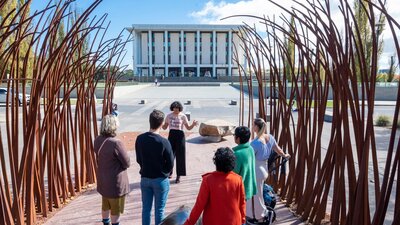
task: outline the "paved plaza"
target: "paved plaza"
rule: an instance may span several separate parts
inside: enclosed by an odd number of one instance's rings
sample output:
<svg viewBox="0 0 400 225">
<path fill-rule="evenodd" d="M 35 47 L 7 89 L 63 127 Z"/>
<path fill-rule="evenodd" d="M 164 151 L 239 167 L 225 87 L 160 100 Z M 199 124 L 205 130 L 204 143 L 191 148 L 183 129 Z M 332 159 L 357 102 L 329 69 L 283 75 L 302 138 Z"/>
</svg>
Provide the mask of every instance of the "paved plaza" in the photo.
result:
<svg viewBox="0 0 400 225">
<path fill-rule="evenodd" d="M 184 112 L 191 112 L 191 118 L 200 122 L 217 118 L 225 120 L 237 125 L 239 121 L 239 105 L 230 105 L 230 100 L 239 100 L 239 90 L 233 88 L 227 84 L 221 84 L 221 86 L 216 86 L 195 87 L 191 86 L 179 87 L 156 87 L 153 85 L 116 87 L 114 103 L 118 104 L 119 113 L 119 118 L 121 122 L 120 132 L 135 131 L 144 131 L 148 130 L 148 114 L 154 109 L 158 109 L 162 111 L 166 114 L 170 112 L 170 104 L 174 101 L 180 101 L 184 107 Z M 140 100 L 146 100 L 147 104 L 140 104 Z M 190 105 L 185 104 L 188 100 L 192 101 Z M 192 130 L 197 131 L 198 127 Z"/>
<path fill-rule="evenodd" d="M 234 142 L 232 137 L 228 137 L 225 141 L 218 143 L 204 143 L 199 135 L 195 134 L 191 134 L 187 136 L 187 170 L 188 176 L 182 177 L 180 184 L 174 184 L 174 178 L 171 179 L 169 195 L 166 206 L 166 214 L 170 213 L 175 209 L 184 204 L 192 207 L 195 202 L 201 181 L 201 175 L 206 172 L 215 170 L 212 160 L 213 152 L 220 146 L 235 146 Z M 56 224 L 101 224 L 101 216 L 100 212 L 101 206 L 101 196 L 94 190 L 85 193 L 74 200 L 48 220 L 45 225 Z M 140 182 L 139 167 L 136 161 L 134 151 L 129 151 L 131 158 L 131 166 L 128 170 L 129 178 L 131 185 L 131 191 L 126 201 L 125 212 L 121 217 L 121 224 L 132 224 L 136 225 L 141 224 L 141 198 L 139 182 Z M 288 209 L 281 204 L 276 205 L 277 219 L 276 224 L 302 224 Z M 155 224 L 153 219 L 152 224 Z"/>
<path fill-rule="evenodd" d="M 123 137 L 125 132 L 144 132 L 148 130 L 148 115 L 155 108 L 160 109 L 165 113 L 169 113 L 169 106 L 172 101 L 178 100 L 184 103 L 191 99 L 191 105 L 184 105 L 184 112 L 190 111 L 192 119 L 203 121 L 217 118 L 238 124 L 239 106 L 230 105 L 230 100 L 239 100 L 239 90 L 224 84 L 218 87 L 155 87 L 151 85 L 124 87 L 117 87 L 114 102 L 118 104 L 120 113 L 119 117 L 121 124 L 119 131 Z M 214 152 L 219 146 L 227 146 L 232 147 L 236 145 L 231 137 L 226 137 L 221 143 L 207 143 L 198 134 L 196 128 L 187 134 L 187 166 L 188 176 L 183 177 L 180 184 L 175 184 L 171 178 L 170 192 L 166 207 L 166 215 L 183 204 L 193 207 L 201 182 L 201 175 L 215 169 L 212 159 Z M 101 196 L 94 190 L 86 192 L 74 200 L 46 221 L 45 225 L 56 224 L 100 224 Z M 141 204 L 139 167 L 137 163 L 133 149 L 129 149 L 131 160 L 131 166 L 128 171 L 131 187 L 131 192 L 127 199 L 125 212 L 121 218 L 121 224 L 141 224 Z M 303 224 L 280 202 L 276 207 L 277 217 L 276 224 Z M 147 104 L 139 104 L 143 99 L 147 100 Z"/>
<path fill-rule="evenodd" d="M 123 86 L 116 88 L 114 102 L 118 104 L 119 116 L 121 124 L 119 130 L 121 139 L 130 132 L 140 133 L 148 130 L 148 115 L 155 108 L 166 113 L 170 113 L 169 106 L 175 99 L 184 103 L 191 100 L 191 104 L 184 104 L 184 112 L 190 112 L 191 120 L 195 119 L 201 122 L 213 119 L 222 119 L 237 125 L 239 121 L 239 105 L 230 105 L 231 100 L 236 100 L 239 104 L 239 90 L 232 87 L 228 84 L 216 86 L 192 87 L 194 86 L 178 87 L 164 86 L 157 87 L 151 84 Z M 183 204 L 190 206 L 194 204 L 201 180 L 201 174 L 215 170 L 212 159 L 215 150 L 220 146 L 235 146 L 232 137 L 228 137 L 220 143 L 206 143 L 198 134 L 198 127 L 187 133 L 187 154 L 188 176 L 184 177 L 179 185 L 172 183 L 166 209 L 167 214 Z M 100 196 L 94 189 L 82 194 L 52 216 L 45 224 L 100 224 Z M 141 198 L 139 185 L 140 179 L 138 165 L 136 161 L 133 147 L 129 147 L 129 153 L 131 157 L 131 166 L 128 171 L 131 185 L 131 192 L 127 199 L 126 211 L 121 220 L 122 224 L 141 224 Z M 378 162 L 381 173 L 386 162 L 387 146 L 390 136 L 390 129 L 375 127 L 375 133 L 377 145 Z M 276 224 L 301 224 L 281 202 L 276 208 L 277 216 Z M 393 115 L 394 109 L 394 104 L 382 102 L 374 108 L 377 116 L 382 114 Z M 330 123 L 325 123 L 322 135 L 322 155 L 327 148 L 330 136 Z M 99 116 L 103 105 L 98 103 L 97 108 Z M 4 114 L 5 107 L 0 107 L 0 114 Z M 257 99 L 255 99 L 254 106 L 257 113 Z M 373 190 L 374 183 L 370 182 L 370 190 Z M 388 211 L 388 217 L 392 218 L 392 212 Z M 146 100 L 146 104 L 140 104 L 141 100 Z M 298 114 L 293 113 L 295 122 Z M 132 146 L 135 140 L 128 140 Z M 372 164 L 369 177 L 372 177 Z M 4 127 L 4 122 L 0 121 L 0 125 Z M 374 210 L 372 201 L 370 210 Z M 246 117 L 249 111 L 245 110 Z M 246 102 L 245 109 L 248 109 Z M 371 201 L 375 200 L 370 197 Z"/>
</svg>

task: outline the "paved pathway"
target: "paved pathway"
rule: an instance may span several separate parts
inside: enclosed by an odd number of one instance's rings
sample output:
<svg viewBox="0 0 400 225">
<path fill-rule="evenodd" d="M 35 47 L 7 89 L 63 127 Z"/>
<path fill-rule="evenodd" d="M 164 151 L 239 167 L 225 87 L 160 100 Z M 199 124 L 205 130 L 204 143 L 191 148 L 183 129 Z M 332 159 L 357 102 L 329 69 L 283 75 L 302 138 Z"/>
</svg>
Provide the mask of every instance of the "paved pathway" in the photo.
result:
<svg viewBox="0 0 400 225">
<path fill-rule="evenodd" d="M 212 160 L 212 157 L 216 149 L 221 146 L 235 146 L 234 142 L 232 137 L 228 137 L 225 141 L 218 143 L 205 143 L 201 137 L 196 134 L 192 134 L 187 137 L 187 168 L 188 176 L 183 177 L 180 184 L 175 184 L 171 178 L 171 187 L 166 207 L 166 214 L 168 214 L 182 204 L 192 207 L 195 201 L 201 181 L 201 176 L 203 173 L 215 170 Z M 53 217 L 46 221 L 45 225 L 58 224 L 66 225 L 71 224 L 96 224 L 100 225 L 101 216 L 100 212 L 101 204 L 101 196 L 94 190 L 84 193 L 58 212 Z M 135 158 L 134 151 L 130 151 L 131 159 L 131 166 L 128 170 L 131 187 L 131 192 L 127 199 L 125 212 L 121 218 L 121 224 L 132 224 L 136 225 L 141 224 L 141 198 L 139 184 L 140 179 L 139 174 L 139 168 Z M 288 209 L 281 204 L 276 205 L 277 217 L 275 224 L 302 224 L 292 214 Z"/>
<path fill-rule="evenodd" d="M 121 125 L 120 132 L 133 131 L 144 131 L 148 129 L 147 117 L 152 108 L 157 108 L 168 114 L 169 110 L 169 104 L 174 100 L 179 100 L 183 103 L 189 100 L 193 101 L 191 105 L 184 105 L 185 111 L 191 111 L 192 118 L 201 122 L 212 118 L 220 118 L 238 125 L 239 106 L 229 106 L 229 100 L 239 100 L 239 91 L 227 85 L 219 87 L 155 87 L 151 85 L 133 87 L 117 87 L 115 101 L 119 106 Z M 187 148 L 188 176 L 184 177 L 179 185 L 172 183 L 166 210 L 167 215 L 183 203 L 192 207 L 196 198 L 201 180 L 201 174 L 215 170 L 212 161 L 213 152 L 220 146 L 235 146 L 230 136 L 223 142 L 217 144 L 201 143 L 201 138 L 193 134 L 187 137 Z M 100 224 L 100 195 L 95 191 L 88 191 L 76 199 L 49 219 L 46 224 Z M 121 220 L 122 224 L 141 224 L 141 201 L 139 183 L 140 179 L 134 153 L 130 151 L 132 163 L 129 173 L 132 191 L 127 199 L 126 211 Z M 278 204 L 276 208 L 277 220 L 275 224 L 301 224 L 283 204 Z M 376 115 L 393 113 L 393 102 L 378 103 L 382 106 L 376 107 Z M 376 128 L 377 143 L 386 143 L 390 133 L 386 128 Z M 379 151 L 378 157 L 380 163 L 385 161 L 386 151 Z M 330 132 L 323 132 L 323 148 L 329 139 Z M 138 104 L 141 99 L 148 99 L 148 104 Z M 378 145 L 378 149 L 384 150 L 386 146 Z M 326 129 L 330 130 L 330 124 L 326 123 Z M 257 101 L 254 106 L 257 107 Z"/>
</svg>

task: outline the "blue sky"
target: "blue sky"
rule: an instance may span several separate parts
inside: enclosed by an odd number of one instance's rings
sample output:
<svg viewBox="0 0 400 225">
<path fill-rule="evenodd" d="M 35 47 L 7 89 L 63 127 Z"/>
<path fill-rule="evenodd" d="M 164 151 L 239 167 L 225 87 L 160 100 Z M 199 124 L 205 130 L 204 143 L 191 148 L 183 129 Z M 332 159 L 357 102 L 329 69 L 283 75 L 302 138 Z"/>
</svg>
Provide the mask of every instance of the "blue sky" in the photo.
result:
<svg viewBox="0 0 400 225">
<path fill-rule="evenodd" d="M 103 0 L 93 13 L 92 16 L 96 15 L 100 16 L 104 14 L 108 14 L 107 19 L 112 22 L 106 37 L 109 39 L 116 37 L 121 31 L 121 30 L 134 24 L 237 24 L 241 24 L 244 22 L 251 24 L 259 24 L 258 21 L 251 20 L 244 18 L 237 18 L 221 21 L 220 18 L 237 14 L 247 14 L 263 16 L 280 15 L 281 11 L 266 0 L 164 0 Z M 382 55 L 380 61 L 381 68 L 387 67 L 389 57 L 394 54 L 394 47 L 390 40 L 385 40 L 391 36 L 386 29 L 382 37 L 385 41 L 385 47 Z M 389 13 L 400 21 L 400 4 L 396 3 L 399 0 L 388 0 L 388 7 Z M 91 0 L 77 0 L 73 3 L 81 12 L 88 7 L 93 1 Z M 47 4 L 48 0 L 32 0 L 31 10 L 42 9 Z M 126 49 L 127 53 L 123 64 L 131 65 L 132 51 L 132 47 L 129 43 Z M 330 0 L 332 6 L 333 17 L 340 15 L 337 5 L 339 0 Z M 279 0 L 279 3 L 288 7 L 293 6 L 293 0 Z M 124 32 L 125 37 L 129 34 Z"/>
<path fill-rule="evenodd" d="M 121 30 L 134 24 L 195 24 L 200 22 L 198 18 L 190 15 L 194 12 L 199 11 L 207 4 L 208 0 L 145 0 L 141 1 L 137 0 L 103 0 L 95 10 L 92 15 L 99 15 L 108 14 L 107 20 L 112 22 L 107 35 L 108 39 L 110 39 L 117 36 L 121 31 Z M 78 10 L 83 11 L 94 1 L 87 0 L 76 0 L 73 4 Z M 49 1 L 43 0 L 32 0 L 31 10 L 32 12 L 39 9 L 43 9 Z M 131 64 L 132 46 L 128 43 L 127 50 L 127 54 L 123 64 Z M 128 36 L 128 32 L 124 32 L 124 36 Z M 236 1 L 224 1 L 227 2 L 238 2 Z"/>
</svg>

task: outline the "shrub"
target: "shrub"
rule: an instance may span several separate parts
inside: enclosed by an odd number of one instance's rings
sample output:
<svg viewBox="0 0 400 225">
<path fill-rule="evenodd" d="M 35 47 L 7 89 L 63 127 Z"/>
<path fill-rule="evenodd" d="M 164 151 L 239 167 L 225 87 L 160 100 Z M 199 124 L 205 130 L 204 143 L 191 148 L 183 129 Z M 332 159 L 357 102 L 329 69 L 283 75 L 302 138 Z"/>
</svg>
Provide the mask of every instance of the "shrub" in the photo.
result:
<svg viewBox="0 0 400 225">
<path fill-rule="evenodd" d="M 387 81 L 387 79 L 388 75 L 386 73 L 382 73 L 382 74 L 377 75 L 376 81 L 379 82 L 383 82 Z"/>
<path fill-rule="evenodd" d="M 378 116 L 375 122 L 376 126 L 385 127 L 391 124 L 389 123 L 391 122 L 389 117 L 385 115 L 381 115 L 379 116 Z"/>
</svg>

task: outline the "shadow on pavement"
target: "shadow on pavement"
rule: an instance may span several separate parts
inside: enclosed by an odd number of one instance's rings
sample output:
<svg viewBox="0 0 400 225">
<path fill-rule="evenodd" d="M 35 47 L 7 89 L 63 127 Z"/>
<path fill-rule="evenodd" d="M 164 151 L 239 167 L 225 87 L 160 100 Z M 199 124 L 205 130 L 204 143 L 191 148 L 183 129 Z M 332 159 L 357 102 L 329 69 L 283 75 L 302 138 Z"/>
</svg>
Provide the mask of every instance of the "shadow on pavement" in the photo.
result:
<svg viewBox="0 0 400 225">
<path fill-rule="evenodd" d="M 196 144 L 204 144 L 221 143 L 227 141 L 227 139 L 223 138 L 221 138 L 221 141 L 217 142 L 210 141 L 210 140 L 204 137 L 200 136 L 195 136 L 197 137 L 191 138 L 186 140 L 187 143 Z"/>
</svg>

